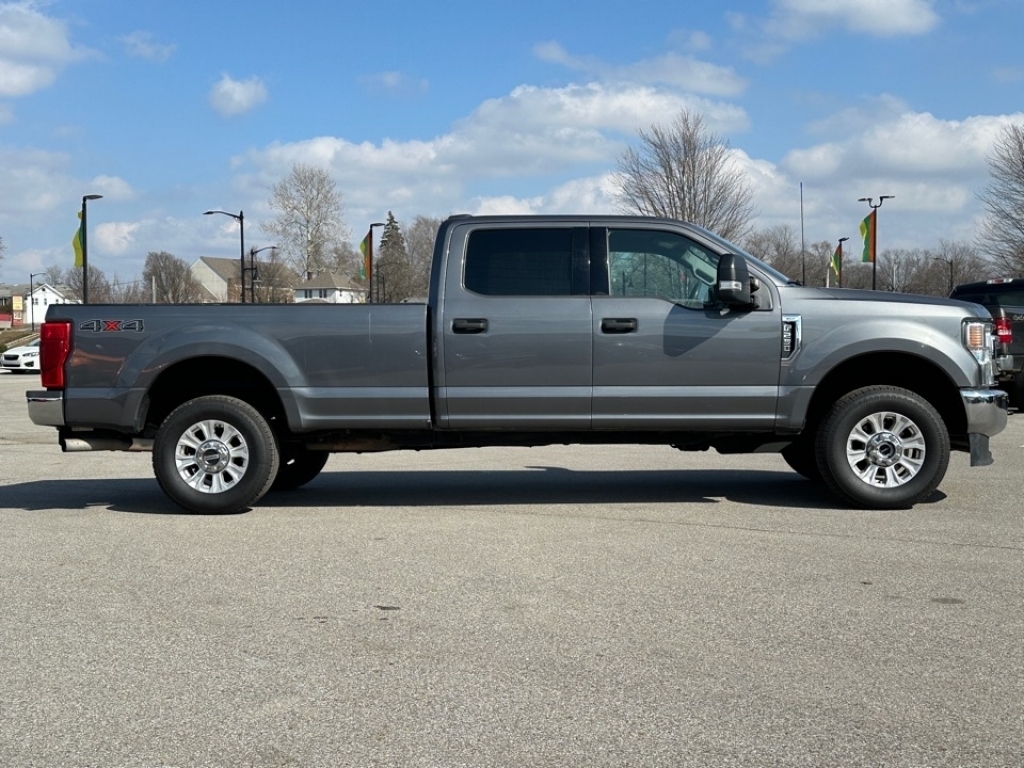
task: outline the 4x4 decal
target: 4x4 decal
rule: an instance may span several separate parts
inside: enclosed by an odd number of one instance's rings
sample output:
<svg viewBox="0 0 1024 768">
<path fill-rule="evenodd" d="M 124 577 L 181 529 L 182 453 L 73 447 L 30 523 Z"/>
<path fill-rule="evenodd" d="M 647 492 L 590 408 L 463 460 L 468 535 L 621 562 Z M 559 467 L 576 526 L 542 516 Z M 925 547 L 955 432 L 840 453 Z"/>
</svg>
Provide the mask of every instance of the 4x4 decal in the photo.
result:
<svg viewBox="0 0 1024 768">
<path fill-rule="evenodd" d="M 144 330 L 144 322 L 140 319 L 133 320 L 94 320 L 82 321 L 79 325 L 79 330 L 83 331 L 98 332 L 124 332 L 128 331 L 141 332 Z"/>
</svg>

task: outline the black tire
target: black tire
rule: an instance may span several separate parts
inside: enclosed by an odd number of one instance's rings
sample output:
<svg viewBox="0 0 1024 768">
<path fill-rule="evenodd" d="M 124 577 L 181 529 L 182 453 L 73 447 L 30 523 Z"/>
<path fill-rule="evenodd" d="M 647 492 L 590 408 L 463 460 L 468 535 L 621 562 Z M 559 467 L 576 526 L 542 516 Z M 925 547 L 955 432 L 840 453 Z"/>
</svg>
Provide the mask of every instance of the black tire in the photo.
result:
<svg viewBox="0 0 1024 768">
<path fill-rule="evenodd" d="M 282 448 L 280 464 L 276 477 L 271 485 L 271 491 L 288 491 L 296 489 L 310 482 L 318 476 L 324 467 L 330 455 L 328 451 L 314 451 L 301 446 Z"/>
<path fill-rule="evenodd" d="M 277 473 L 279 460 L 276 438 L 266 421 L 252 406 L 238 399 L 225 396 L 204 396 L 187 402 L 175 409 L 162 423 L 156 435 L 153 448 L 154 472 L 162 490 L 177 504 L 191 512 L 229 514 L 246 510 L 267 492 Z"/>
<path fill-rule="evenodd" d="M 1016 374 L 1017 375 L 1009 390 L 1009 396 L 1010 404 L 1014 406 L 1019 412 L 1024 410 L 1024 368 Z"/>
<path fill-rule="evenodd" d="M 817 463 L 827 486 L 845 501 L 856 507 L 867 509 L 895 509 L 908 508 L 931 495 L 944 477 L 949 462 L 950 442 L 946 426 L 933 406 L 917 394 L 902 388 L 887 386 L 870 386 L 851 392 L 837 402 L 822 423 L 816 438 Z"/>
<path fill-rule="evenodd" d="M 806 479 L 816 482 L 821 482 L 822 476 L 817 463 L 816 449 L 813 439 L 801 438 L 792 443 L 781 451 L 781 455 L 789 467 Z"/>
</svg>

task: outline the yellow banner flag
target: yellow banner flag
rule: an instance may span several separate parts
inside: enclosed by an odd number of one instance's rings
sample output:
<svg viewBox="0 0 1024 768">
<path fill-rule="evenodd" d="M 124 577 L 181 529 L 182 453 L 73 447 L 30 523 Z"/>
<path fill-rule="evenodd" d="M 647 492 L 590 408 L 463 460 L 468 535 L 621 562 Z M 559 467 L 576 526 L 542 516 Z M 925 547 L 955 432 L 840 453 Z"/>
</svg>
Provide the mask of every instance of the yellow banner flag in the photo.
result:
<svg viewBox="0 0 1024 768">
<path fill-rule="evenodd" d="M 81 223 L 73 236 L 72 243 L 75 255 L 74 266 L 80 269 L 83 265 L 82 228 Z M 81 210 L 76 214 L 81 222 L 82 216 Z"/>
</svg>

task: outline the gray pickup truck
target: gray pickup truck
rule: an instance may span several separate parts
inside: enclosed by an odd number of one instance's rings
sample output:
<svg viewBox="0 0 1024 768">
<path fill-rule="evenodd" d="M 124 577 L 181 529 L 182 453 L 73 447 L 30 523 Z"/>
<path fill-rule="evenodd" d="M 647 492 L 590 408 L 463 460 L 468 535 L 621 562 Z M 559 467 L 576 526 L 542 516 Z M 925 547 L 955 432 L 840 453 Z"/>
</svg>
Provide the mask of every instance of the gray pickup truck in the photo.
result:
<svg viewBox="0 0 1024 768">
<path fill-rule="evenodd" d="M 195 512 L 235 512 L 255 504 L 269 489 L 294 489 L 318 476 L 330 452 L 570 444 L 655 444 L 725 453 L 780 452 L 792 469 L 832 490 L 845 504 L 862 508 L 905 508 L 931 495 L 945 475 L 951 450 L 968 451 L 972 466 L 992 463 L 988 440 L 1007 425 L 1007 394 L 993 387 L 993 322 L 982 306 L 947 299 L 801 286 L 706 230 L 673 220 L 617 216 L 451 217 L 442 224 L 436 241 L 427 302 L 390 305 L 51 305 L 42 329 L 42 387 L 26 394 L 33 422 L 57 428 L 62 450 L 151 450 L 155 477 L 170 499 Z"/>
</svg>

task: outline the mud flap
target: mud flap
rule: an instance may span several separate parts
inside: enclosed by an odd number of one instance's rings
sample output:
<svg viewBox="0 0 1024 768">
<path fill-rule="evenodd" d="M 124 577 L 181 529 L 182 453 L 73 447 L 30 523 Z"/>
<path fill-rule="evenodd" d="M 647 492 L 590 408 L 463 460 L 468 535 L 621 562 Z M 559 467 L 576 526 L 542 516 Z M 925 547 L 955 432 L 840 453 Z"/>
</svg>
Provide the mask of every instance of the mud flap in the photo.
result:
<svg viewBox="0 0 1024 768">
<path fill-rule="evenodd" d="M 974 467 L 979 466 L 987 466 L 993 464 L 993 458 L 989 446 L 989 436 L 984 434 L 972 433 L 968 435 L 970 452 L 970 466 Z"/>
</svg>

